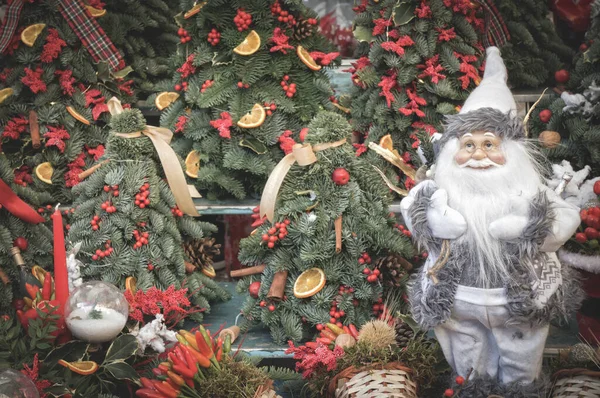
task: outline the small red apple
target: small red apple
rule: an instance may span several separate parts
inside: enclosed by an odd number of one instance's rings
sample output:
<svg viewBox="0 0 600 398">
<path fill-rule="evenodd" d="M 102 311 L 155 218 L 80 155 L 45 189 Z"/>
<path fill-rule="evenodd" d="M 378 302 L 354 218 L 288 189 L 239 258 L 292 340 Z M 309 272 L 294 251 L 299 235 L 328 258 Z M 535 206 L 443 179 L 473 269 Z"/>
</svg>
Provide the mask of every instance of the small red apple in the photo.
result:
<svg viewBox="0 0 600 398">
<path fill-rule="evenodd" d="M 552 116 L 552 112 L 548 109 L 543 109 L 539 114 L 539 118 L 543 123 L 547 123 L 550 119 Z"/>
<path fill-rule="evenodd" d="M 580 243 L 584 243 L 588 240 L 585 234 L 580 232 L 575 235 L 575 239 Z"/>
<path fill-rule="evenodd" d="M 350 174 L 349 173 L 346 169 L 342 168 L 336 168 L 332 174 L 332 178 L 335 184 L 340 185 L 345 185 L 349 182 L 350 178 Z"/>
<path fill-rule="evenodd" d="M 251 283 L 248 289 L 250 296 L 256 299 L 257 298 L 259 297 L 259 291 L 261 286 L 261 282 L 257 281 Z"/>
<path fill-rule="evenodd" d="M 562 69 L 555 72 L 555 79 L 557 83 L 563 84 L 569 81 L 570 75 L 568 71 L 564 69 Z"/>
<path fill-rule="evenodd" d="M 600 180 L 599 180 L 594 183 L 593 190 L 596 195 L 600 195 Z"/>
<path fill-rule="evenodd" d="M 17 247 L 22 251 L 26 251 L 28 247 L 28 240 L 23 237 L 18 237 L 13 241 L 13 245 Z"/>
<path fill-rule="evenodd" d="M 597 229 L 590 227 L 586 227 L 588 228 L 585 228 L 584 232 L 586 236 L 589 240 L 597 239 L 600 237 L 600 233 Z"/>
</svg>

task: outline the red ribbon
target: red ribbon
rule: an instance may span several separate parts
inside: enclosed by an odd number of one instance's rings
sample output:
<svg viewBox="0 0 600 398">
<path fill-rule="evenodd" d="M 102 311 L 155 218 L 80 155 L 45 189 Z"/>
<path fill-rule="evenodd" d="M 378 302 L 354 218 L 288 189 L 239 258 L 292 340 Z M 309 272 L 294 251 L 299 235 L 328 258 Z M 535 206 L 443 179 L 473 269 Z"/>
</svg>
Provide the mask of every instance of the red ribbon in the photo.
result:
<svg viewBox="0 0 600 398">
<path fill-rule="evenodd" d="M 8 210 L 14 216 L 26 222 L 34 224 L 40 223 L 46 220 L 41 216 L 25 202 L 18 197 L 15 193 L 4 181 L 0 179 L 0 204 Z"/>
</svg>

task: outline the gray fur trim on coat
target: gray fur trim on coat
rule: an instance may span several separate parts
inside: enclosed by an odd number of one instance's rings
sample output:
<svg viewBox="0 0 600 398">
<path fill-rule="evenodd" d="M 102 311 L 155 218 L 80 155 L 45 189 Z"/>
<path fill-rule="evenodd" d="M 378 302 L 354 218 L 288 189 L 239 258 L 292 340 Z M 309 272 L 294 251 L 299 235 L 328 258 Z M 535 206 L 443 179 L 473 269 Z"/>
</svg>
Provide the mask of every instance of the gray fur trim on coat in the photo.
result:
<svg viewBox="0 0 600 398">
<path fill-rule="evenodd" d="M 444 133 L 439 141 L 439 147 L 442 148 L 451 138 L 460 138 L 464 133 L 480 130 L 492 132 L 503 139 L 514 140 L 524 139 L 524 130 L 523 125 L 520 119 L 509 114 L 511 113 L 505 113 L 493 108 L 481 108 L 463 114 L 447 115 L 445 118 L 445 124 Z"/>
<path fill-rule="evenodd" d="M 547 396 L 551 389 L 552 385 L 548 376 L 542 373 L 539 379 L 532 383 L 525 385 L 517 382 L 508 384 L 504 384 L 500 383 L 496 380 L 486 377 L 470 380 L 463 385 L 460 395 L 465 397 L 474 398 L 487 398 L 491 395 L 498 395 L 504 398 L 538 398 Z"/>
</svg>

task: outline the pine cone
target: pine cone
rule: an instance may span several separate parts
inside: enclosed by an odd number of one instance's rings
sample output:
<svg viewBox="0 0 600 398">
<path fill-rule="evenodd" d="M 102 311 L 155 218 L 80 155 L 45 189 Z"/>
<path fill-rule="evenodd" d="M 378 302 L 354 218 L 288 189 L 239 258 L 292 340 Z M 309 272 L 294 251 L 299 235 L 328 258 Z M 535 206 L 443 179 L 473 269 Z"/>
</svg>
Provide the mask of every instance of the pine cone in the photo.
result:
<svg viewBox="0 0 600 398">
<path fill-rule="evenodd" d="M 313 26 L 306 20 L 300 20 L 296 25 L 294 28 L 293 38 L 296 40 L 300 41 L 312 35 Z"/>
<path fill-rule="evenodd" d="M 213 257 L 220 254 L 220 244 L 215 244 L 215 238 L 203 238 L 183 243 L 184 251 L 188 258 L 190 263 L 197 268 L 202 268 L 211 267 L 213 263 Z"/>
<path fill-rule="evenodd" d="M 379 268 L 383 275 L 383 279 L 388 286 L 393 287 L 400 287 L 405 283 L 406 275 L 413 269 L 412 264 L 410 263 L 402 257 L 397 255 L 388 255 L 377 260 L 376 267 Z"/>
<path fill-rule="evenodd" d="M 406 323 L 400 320 L 398 320 L 395 326 L 396 336 L 396 342 L 399 347 L 403 347 L 407 346 L 409 341 L 415 337 L 415 333 L 411 327 Z"/>
</svg>

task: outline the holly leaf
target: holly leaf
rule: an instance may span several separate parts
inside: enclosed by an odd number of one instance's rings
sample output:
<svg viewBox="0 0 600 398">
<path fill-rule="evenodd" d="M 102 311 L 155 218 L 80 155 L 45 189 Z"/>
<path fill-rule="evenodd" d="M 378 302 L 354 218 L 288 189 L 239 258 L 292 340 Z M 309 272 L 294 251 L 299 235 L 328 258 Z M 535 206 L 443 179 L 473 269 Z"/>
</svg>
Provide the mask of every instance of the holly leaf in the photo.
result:
<svg viewBox="0 0 600 398">
<path fill-rule="evenodd" d="M 75 340 L 76 341 L 71 341 L 55 349 L 48 354 L 43 361 L 45 366 L 50 370 L 57 366 L 63 367 L 57 364 L 58 360 L 63 359 L 68 362 L 80 360 L 84 355 L 88 348 L 88 344 L 84 342 Z"/>
<path fill-rule="evenodd" d="M 415 18 L 414 12 L 414 8 L 412 4 L 408 2 L 403 2 L 394 7 L 393 14 L 393 18 L 395 26 L 399 26 L 404 25 L 408 23 Z"/>
<path fill-rule="evenodd" d="M 109 348 L 105 357 L 104 364 L 110 364 L 111 362 L 122 361 L 132 356 L 137 350 L 139 346 L 136 337 L 130 334 L 120 335 L 117 339 L 116 338 Z"/>
<path fill-rule="evenodd" d="M 109 80 L 110 78 L 110 70 L 109 65 L 107 61 L 100 61 L 97 65 L 97 76 L 100 81 L 105 82 Z"/>
<path fill-rule="evenodd" d="M 247 137 L 249 138 L 242 139 L 239 144 L 240 146 L 248 148 L 258 154 L 262 154 L 266 153 L 268 149 L 266 145 L 264 143 L 257 139 L 253 137 Z"/>
<path fill-rule="evenodd" d="M 369 28 L 364 26 L 356 26 L 353 31 L 354 36 L 358 41 L 363 42 L 373 42 L 372 29 Z"/>
<path fill-rule="evenodd" d="M 108 372 L 117 379 L 122 380 L 127 380 L 136 381 L 139 379 L 139 375 L 133 367 L 125 362 L 120 361 L 118 362 L 113 362 L 103 366 L 104 370 Z"/>
<path fill-rule="evenodd" d="M 118 79 L 120 78 L 124 78 L 130 73 L 134 71 L 134 69 L 130 66 L 128 66 L 118 71 L 113 73 L 113 76 Z"/>
</svg>

